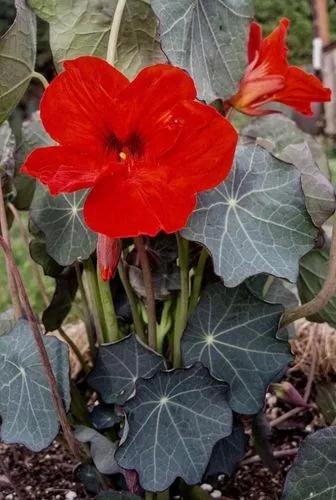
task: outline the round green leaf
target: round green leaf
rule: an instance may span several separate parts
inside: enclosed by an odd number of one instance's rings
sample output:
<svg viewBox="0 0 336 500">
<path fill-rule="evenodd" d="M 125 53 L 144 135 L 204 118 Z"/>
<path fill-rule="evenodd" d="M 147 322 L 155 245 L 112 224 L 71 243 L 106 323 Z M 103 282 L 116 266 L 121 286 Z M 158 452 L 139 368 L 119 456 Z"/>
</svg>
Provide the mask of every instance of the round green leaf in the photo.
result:
<svg viewBox="0 0 336 500">
<path fill-rule="evenodd" d="M 243 458 L 247 450 L 248 441 L 248 437 L 244 432 L 244 428 L 240 421 L 237 420 L 234 424 L 232 432 L 228 437 L 224 438 L 217 442 L 213 450 L 206 472 L 206 477 L 213 476 L 217 476 L 220 474 L 227 474 L 228 476 L 232 476 L 236 469 L 238 464 Z"/>
<path fill-rule="evenodd" d="M 106 58 L 108 40 L 115 10 L 118 0 L 74 0 L 70 3 L 66 0 L 59 0 L 51 2 L 43 0 L 29 0 L 29 4 L 39 16 L 50 24 L 50 43 L 55 63 L 60 70 L 62 61 L 85 55 L 91 55 Z M 161 50 L 157 33 L 157 21 L 151 8 L 149 0 L 127 0 L 123 15 L 119 34 L 116 61 L 116 66 L 131 79 L 143 68 L 154 63 L 164 62 L 165 58 Z"/>
<path fill-rule="evenodd" d="M 59 427 L 58 418 L 49 384 L 28 321 L 20 319 L 10 333 L 0 338 L 0 413 L 2 417 L 1 438 L 5 443 L 17 443 L 22 444 L 34 451 L 39 451 L 48 446 L 57 435 Z M 44 337 L 43 339 L 57 382 L 58 389 L 67 410 L 70 404 L 68 348 L 66 344 L 53 337 Z"/>
<path fill-rule="evenodd" d="M 211 102 L 219 98 L 227 98 L 235 94 L 239 82 L 243 75 L 247 63 L 246 46 L 250 22 L 253 15 L 253 4 L 251 0 L 152 0 L 152 7 L 160 22 L 160 32 L 163 49 L 172 64 L 184 68 L 193 78 L 196 84 L 199 98 Z"/>
<path fill-rule="evenodd" d="M 269 383 L 277 379 L 291 358 L 289 346 L 286 342 L 282 342 L 276 339 L 276 334 L 283 309 L 282 305 L 275 305 L 263 302 L 249 292 L 245 284 L 232 290 L 219 283 L 208 286 L 205 290 L 189 321 L 182 339 L 182 349 L 184 364 L 187 365 L 199 361 L 208 367 L 212 376 L 229 384 L 230 388 L 229 403 L 235 412 L 243 414 L 253 414 L 258 412 L 263 405 L 266 389 Z"/>
<path fill-rule="evenodd" d="M 117 342 L 103 345 L 99 347 L 94 368 L 88 378 L 89 384 L 101 395 L 104 402 L 109 403 L 123 404 L 132 394 L 135 388 L 135 384 L 139 377 L 146 378 L 153 376 L 158 371 L 166 368 L 165 362 L 163 358 L 144 344 L 134 335 L 130 335 Z"/>
<path fill-rule="evenodd" d="M 232 414 L 226 399 L 226 385 L 210 377 L 207 369 L 198 364 L 191 368 L 157 373 L 152 379 L 139 379 L 136 385 L 136 396 L 123 406 L 128 416 L 129 431 L 125 441 L 116 451 L 116 459 L 120 466 L 126 469 L 134 469 L 138 472 L 140 483 L 146 491 L 161 491 L 167 489 L 177 477 L 181 477 L 187 484 L 195 484 L 201 481 L 210 457 L 214 444 L 231 433 L 232 425 Z"/>
<path fill-rule="evenodd" d="M 37 110 L 26 120 L 22 124 L 21 140 L 17 147 L 15 152 L 16 174 L 14 180 L 14 184 L 17 192 L 14 202 L 15 206 L 20 210 L 28 210 L 34 195 L 35 187 L 36 183 L 35 178 L 20 173 L 19 170 L 30 153 L 35 149 L 53 144 L 53 142 L 44 129 L 40 119 L 40 114 Z"/>
<path fill-rule="evenodd" d="M 316 432 L 306 438 L 301 446 L 297 457 L 287 476 L 283 494 L 282 500 L 331 500 L 335 498 L 336 492 L 336 427 L 329 427 Z"/>
<path fill-rule="evenodd" d="M 5 34 L 0 39 L 0 124 L 7 118 L 23 96 L 29 84 L 34 70 L 36 54 L 36 21 L 35 16 L 31 10 L 27 8 L 25 0 L 15 0 L 16 13 L 16 17 L 13 24 Z"/>
<path fill-rule="evenodd" d="M 83 206 L 87 192 L 86 190 L 68 194 L 63 194 L 55 197 L 50 195 L 45 187 L 38 183 L 31 207 L 30 214 L 34 223 L 44 234 L 46 242 L 48 254 L 59 264 L 63 266 L 71 265 L 77 260 L 83 260 L 88 258 L 95 250 L 97 239 L 97 235 L 87 227 L 83 218 Z"/>
<path fill-rule="evenodd" d="M 298 271 L 299 259 L 313 247 L 317 232 L 306 210 L 299 172 L 292 166 L 279 160 L 258 145 L 251 143 L 238 146 L 234 163 L 230 176 L 227 180 L 212 190 L 201 193 L 198 198 L 198 205 L 189 220 L 188 225 L 182 232 L 184 238 L 204 244 L 212 254 L 215 272 L 223 278 L 226 286 L 233 287 L 238 285 L 247 278 L 259 273 L 267 273 L 296 282 Z"/>
<path fill-rule="evenodd" d="M 336 204 L 335 191 L 328 177 L 328 162 L 322 146 L 311 136 L 301 131 L 295 123 L 284 115 L 269 115 L 253 120 L 242 130 L 242 134 L 254 138 L 268 150 L 281 160 L 293 164 L 302 174 L 302 186 L 305 197 L 307 209 L 313 220 L 317 226 L 321 226 L 335 212 Z"/>
</svg>

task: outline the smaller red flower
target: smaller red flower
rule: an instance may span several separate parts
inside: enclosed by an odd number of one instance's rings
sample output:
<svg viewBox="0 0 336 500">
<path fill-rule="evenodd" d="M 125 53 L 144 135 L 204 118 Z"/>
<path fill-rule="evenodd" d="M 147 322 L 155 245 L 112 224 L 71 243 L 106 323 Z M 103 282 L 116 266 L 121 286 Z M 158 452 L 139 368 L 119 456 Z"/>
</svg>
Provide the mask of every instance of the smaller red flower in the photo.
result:
<svg viewBox="0 0 336 500">
<path fill-rule="evenodd" d="M 197 101 L 194 83 L 188 74 L 182 70 L 169 65 L 156 65 L 143 69 L 131 83 L 123 74 L 102 59 L 87 56 L 64 62 L 65 70 L 54 79 L 45 92 L 40 107 L 42 124 L 55 142 L 55 146 L 39 148 L 32 152 L 22 168 L 23 172 L 35 177 L 48 186 L 53 195 L 89 188 L 89 193 L 84 204 L 84 216 L 87 224 L 94 231 L 112 238 L 122 238 L 143 235 L 154 236 L 162 230 L 171 233 L 183 228 L 196 203 L 196 193 L 213 188 L 226 178 L 230 171 L 237 142 L 237 133 L 230 123 L 212 108 Z"/>
<path fill-rule="evenodd" d="M 309 74 L 297 67 L 288 65 L 287 58 L 288 49 L 286 43 L 289 20 L 284 18 L 276 29 L 267 37 L 263 40 L 261 26 L 255 22 L 251 23 L 248 47 L 248 60 L 249 64 L 241 81 L 238 92 L 223 104 L 226 109 L 232 107 L 245 114 L 257 116 L 271 113 L 275 111 L 259 108 L 265 104 L 271 102 L 279 102 L 291 107 L 297 111 L 306 115 L 313 115 L 311 106 L 312 102 L 325 102 L 331 100 L 331 90 L 323 86 L 318 78 Z"/>
<path fill-rule="evenodd" d="M 97 259 L 100 273 L 102 280 L 107 281 L 114 277 L 120 259 L 122 248 L 121 239 L 111 238 L 102 234 L 98 234 L 97 251 Z"/>
</svg>

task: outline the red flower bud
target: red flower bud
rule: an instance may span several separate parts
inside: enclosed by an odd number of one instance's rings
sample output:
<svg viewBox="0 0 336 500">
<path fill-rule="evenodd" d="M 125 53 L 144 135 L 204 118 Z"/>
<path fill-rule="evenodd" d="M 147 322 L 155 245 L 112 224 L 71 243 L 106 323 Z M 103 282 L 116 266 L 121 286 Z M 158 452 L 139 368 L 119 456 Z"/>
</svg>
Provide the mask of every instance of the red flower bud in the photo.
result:
<svg viewBox="0 0 336 500">
<path fill-rule="evenodd" d="M 122 248 L 121 239 L 111 238 L 102 234 L 98 234 L 97 251 L 97 255 L 98 265 L 102 280 L 107 281 L 114 277 L 120 258 Z"/>
</svg>

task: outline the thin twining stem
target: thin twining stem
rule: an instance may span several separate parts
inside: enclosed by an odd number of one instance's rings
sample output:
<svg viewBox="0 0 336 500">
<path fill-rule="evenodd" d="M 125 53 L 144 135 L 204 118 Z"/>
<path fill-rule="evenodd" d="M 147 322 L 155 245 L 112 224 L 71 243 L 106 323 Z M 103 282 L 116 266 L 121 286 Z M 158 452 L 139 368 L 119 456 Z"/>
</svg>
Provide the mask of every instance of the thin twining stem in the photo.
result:
<svg viewBox="0 0 336 500">
<path fill-rule="evenodd" d="M 336 220 L 333 225 L 332 236 L 330 248 L 329 264 L 328 271 L 323 287 L 315 298 L 291 311 L 285 312 L 281 320 L 280 327 L 283 328 L 297 320 L 304 317 L 308 317 L 315 314 L 325 307 L 336 292 Z"/>
<path fill-rule="evenodd" d="M 80 454 L 78 445 L 72 433 L 71 429 L 63 404 L 62 400 L 57 387 L 57 383 L 52 368 L 43 340 L 41 331 L 32 309 L 20 274 L 14 259 L 10 248 L 2 236 L 0 239 L 0 245 L 4 251 L 11 274 L 14 278 L 21 297 L 26 316 L 30 325 L 48 381 L 49 383 L 52 395 L 64 436 L 72 453 L 78 458 L 80 458 Z"/>
</svg>

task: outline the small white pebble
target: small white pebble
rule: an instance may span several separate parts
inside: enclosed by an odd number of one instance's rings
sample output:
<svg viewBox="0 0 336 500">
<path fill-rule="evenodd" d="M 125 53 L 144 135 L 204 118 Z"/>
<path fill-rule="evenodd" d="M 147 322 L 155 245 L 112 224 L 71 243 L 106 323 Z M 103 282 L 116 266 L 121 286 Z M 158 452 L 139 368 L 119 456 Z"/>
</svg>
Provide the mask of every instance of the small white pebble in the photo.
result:
<svg viewBox="0 0 336 500">
<path fill-rule="evenodd" d="M 205 491 L 210 492 L 214 489 L 213 488 L 210 484 L 204 483 L 201 486 L 201 488 Z"/>
<path fill-rule="evenodd" d="M 73 491 L 69 490 L 66 494 L 65 496 L 65 500 L 73 500 L 77 498 L 77 493 Z"/>
<path fill-rule="evenodd" d="M 226 476 L 225 474 L 222 474 L 218 476 L 218 481 L 223 482 L 225 480 Z"/>
<path fill-rule="evenodd" d="M 211 494 L 210 492 L 211 497 L 216 498 L 221 498 L 222 496 L 222 495 L 221 491 L 217 490 L 214 490 L 214 492 L 213 490 Z"/>
<path fill-rule="evenodd" d="M 8 494 L 5 498 L 5 500 L 12 500 L 14 498 L 13 494 Z"/>
</svg>

